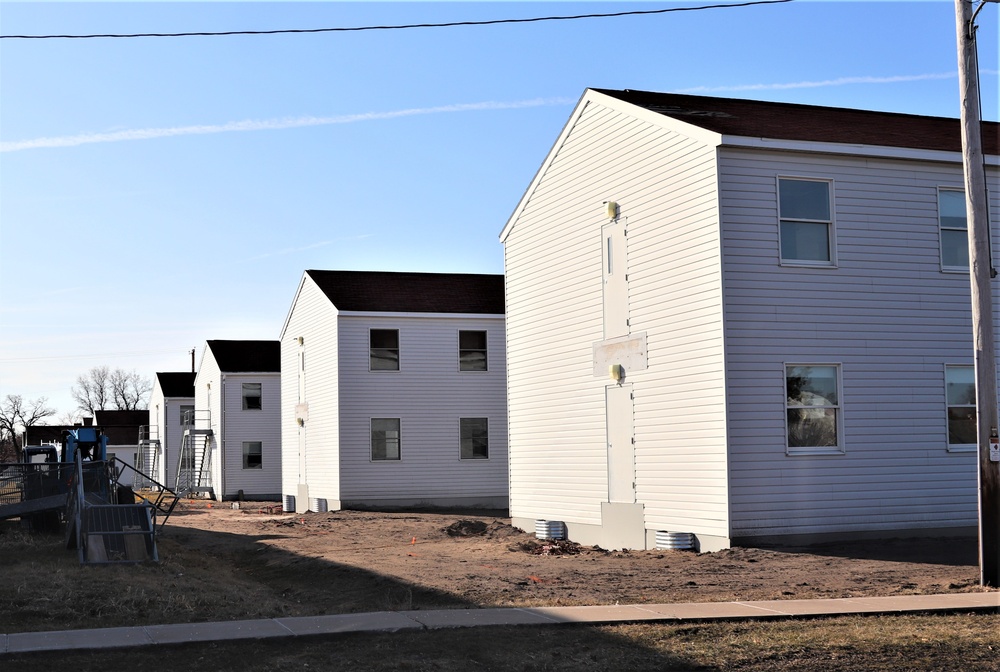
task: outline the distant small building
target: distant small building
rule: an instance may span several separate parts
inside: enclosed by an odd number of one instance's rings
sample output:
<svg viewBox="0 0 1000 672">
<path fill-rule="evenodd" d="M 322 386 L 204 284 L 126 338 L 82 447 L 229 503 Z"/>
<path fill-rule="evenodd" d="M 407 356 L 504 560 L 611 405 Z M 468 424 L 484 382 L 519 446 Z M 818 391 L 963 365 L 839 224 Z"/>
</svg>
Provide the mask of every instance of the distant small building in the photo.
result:
<svg viewBox="0 0 1000 672">
<path fill-rule="evenodd" d="M 108 439 L 107 451 L 109 460 L 112 456 L 119 461 L 134 468 L 137 460 L 137 449 L 140 432 L 140 427 L 149 423 L 149 410 L 124 411 L 112 410 L 97 410 L 93 417 L 84 417 L 81 423 L 70 425 L 38 425 L 27 428 L 24 434 L 24 445 L 48 445 L 61 446 L 66 432 L 81 426 L 97 426 Z M 125 482 L 132 483 L 132 471 L 122 475 Z"/>
<path fill-rule="evenodd" d="M 507 508 L 507 422 L 505 384 L 504 283 L 502 275 L 452 274 L 306 270 L 302 278 L 281 333 L 282 395 L 282 490 L 287 505 L 293 499 L 296 511 L 365 507 L 458 506 Z"/>
</svg>

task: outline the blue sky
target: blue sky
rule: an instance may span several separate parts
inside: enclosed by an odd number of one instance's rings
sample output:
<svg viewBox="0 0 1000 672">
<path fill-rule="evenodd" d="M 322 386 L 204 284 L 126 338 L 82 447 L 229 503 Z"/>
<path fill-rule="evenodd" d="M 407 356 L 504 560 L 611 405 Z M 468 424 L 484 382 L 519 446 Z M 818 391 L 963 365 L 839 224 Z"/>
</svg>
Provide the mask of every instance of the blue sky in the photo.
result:
<svg viewBox="0 0 1000 672">
<path fill-rule="evenodd" d="M 954 8 L 952 0 L 916 2 L 795 2 L 628 17 L 466 27 L 253 36 L 103 39 L 0 39 L 0 395 L 46 396 L 60 418 L 74 409 L 69 390 L 79 374 L 102 364 L 143 373 L 190 370 L 190 349 L 201 353 L 208 339 L 276 339 L 304 269 L 503 273 L 499 233 L 586 87 L 668 91 L 956 117 L 960 114 Z M 717 2 L 232 2 L 0 3 L 0 35 L 253 31 L 453 22 L 677 8 Z M 979 14 L 980 68 L 984 119 L 998 119 L 998 4 L 989 4 Z"/>
</svg>

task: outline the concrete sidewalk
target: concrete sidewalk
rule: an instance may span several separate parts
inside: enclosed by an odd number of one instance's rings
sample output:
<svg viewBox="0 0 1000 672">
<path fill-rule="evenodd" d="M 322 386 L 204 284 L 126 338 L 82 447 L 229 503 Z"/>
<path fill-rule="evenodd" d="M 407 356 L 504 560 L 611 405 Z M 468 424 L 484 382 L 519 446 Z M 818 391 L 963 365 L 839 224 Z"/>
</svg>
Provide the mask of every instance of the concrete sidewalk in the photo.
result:
<svg viewBox="0 0 1000 672">
<path fill-rule="evenodd" d="M 910 612 L 1000 611 L 1000 592 L 988 592 L 861 598 L 632 605 L 563 607 L 459 609 L 423 611 L 381 612 L 205 623 L 156 625 L 79 630 L 0 634 L 0 654 L 85 649 L 120 648 L 166 644 L 366 632 L 380 632 L 508 625 L 606 624 L 629 622 L 664 622 L 786 618 L 866 614 L 896 614 Z"/>
</svg>

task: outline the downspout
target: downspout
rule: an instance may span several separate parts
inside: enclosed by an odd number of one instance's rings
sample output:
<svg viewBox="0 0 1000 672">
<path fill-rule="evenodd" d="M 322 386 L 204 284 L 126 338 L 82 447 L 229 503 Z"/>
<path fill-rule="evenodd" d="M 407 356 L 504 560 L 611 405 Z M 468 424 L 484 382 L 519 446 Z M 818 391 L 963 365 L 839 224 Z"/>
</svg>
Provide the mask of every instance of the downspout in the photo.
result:
<svg viewBox="0 0 1000 672">
<path fill-rule="evenodd" d="M 226 441 L 225 437 L 226 427 L 226 375 L 222 373 L 221 377 L 222 381 L 219 401 L 221 421 L 220 427 L 219 456 L 220 490 L 218 494 L 218 501 L 223 501 L 225 492 L 226 464 Z"/>
</svg>

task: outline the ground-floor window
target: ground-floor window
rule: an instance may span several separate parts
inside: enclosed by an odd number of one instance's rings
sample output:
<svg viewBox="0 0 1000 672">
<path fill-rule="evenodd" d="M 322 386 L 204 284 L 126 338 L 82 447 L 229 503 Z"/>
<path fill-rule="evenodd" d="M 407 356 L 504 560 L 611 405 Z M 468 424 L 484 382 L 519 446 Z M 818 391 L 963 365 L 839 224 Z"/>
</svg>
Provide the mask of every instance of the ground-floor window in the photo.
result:
<svg viewBox="0 0 1000 672">
<path fill-rule="evenodd" d="M 396 460 L 401 460 L 400 423 L 400 418 L 371 418 L 371 460 L 375 461 Z"/>
<path fill-rule="evenodd" d="M 488 418 L 460 418 L 460 459 L 489 459 L 488 423 Z"/>
<path fill-rule="evenodd" d="M 974 367 L 966 365 L 946 365 L 945 370 L 948 435 L 948 450 L 974 450 L 978 444 L 976 409 L 977 399 Z"/>
<path fill-rule="evenodd" d="M 242 459 L 243 469 L 262 469 L 262 442 L 258 441 L 250 441 L 248 442 L 242 442 Z"/>
<path fill-rule="evenodd" d="M 840 389 L 840 366 L 833 364 L 785 364 L 786 405 L 786 430 L 788 453 L 841 450 L 840 427 L 841 418 Z"/>
</svg>

